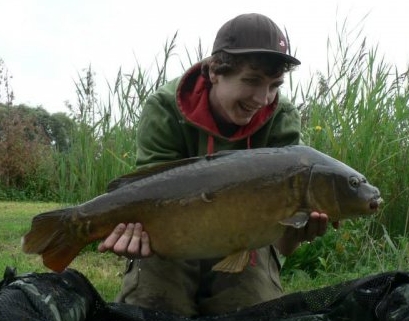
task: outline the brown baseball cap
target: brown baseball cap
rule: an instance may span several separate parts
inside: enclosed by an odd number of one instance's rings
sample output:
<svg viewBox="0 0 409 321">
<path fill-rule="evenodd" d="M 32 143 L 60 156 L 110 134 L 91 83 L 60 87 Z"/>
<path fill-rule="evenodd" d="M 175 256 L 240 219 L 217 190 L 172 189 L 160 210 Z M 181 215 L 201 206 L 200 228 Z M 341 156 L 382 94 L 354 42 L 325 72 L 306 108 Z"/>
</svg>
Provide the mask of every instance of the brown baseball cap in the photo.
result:
<svg viewBox="0 0 409 321">
<path fill-rule="evenodd" d="M 302 64 L 299 60 L 287 53 L 288 46 L 287 41 L 284 35 L 277 25 L 269 18 L 261 14 L 253 13 L 240 15 L 226 22 L 219 30 L 216 36 L 213 47 L 212 54 L 222 51 L 233 54 L 250 53 L 270 53 L 281 57 L 286 62 L 296 65 Z"/>
</svg>

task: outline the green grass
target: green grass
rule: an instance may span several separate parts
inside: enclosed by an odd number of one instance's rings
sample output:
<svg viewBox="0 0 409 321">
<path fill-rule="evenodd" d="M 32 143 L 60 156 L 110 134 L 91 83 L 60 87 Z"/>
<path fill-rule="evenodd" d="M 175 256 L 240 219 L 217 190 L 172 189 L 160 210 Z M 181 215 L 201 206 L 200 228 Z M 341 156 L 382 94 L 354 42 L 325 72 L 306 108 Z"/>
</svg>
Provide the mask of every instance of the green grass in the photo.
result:
<svg viewBox="0 0 409 321">
<path fill-rule="evenodd" d="M 21 238 L 29 229 L 32 217 L 40 213 L 62 207 L 58 204 L 54 203 L 13 202 L 0 202 L 0 274 L 4 271 L 7 266 L 16 267 L 18 274 L 33 272 L 51 272 L 43 264 L 40 256 L 24 254 L 21 248 Z M 70 267 L 75 269 L 84 274 L 91 282 L 106 301 L 113 301 L 120 288 L 122 276 L 125 265 L 125 260 L 107 252 L 103 254 L 90 250 L 82 252 L 72 263 Z"/>
</svg>

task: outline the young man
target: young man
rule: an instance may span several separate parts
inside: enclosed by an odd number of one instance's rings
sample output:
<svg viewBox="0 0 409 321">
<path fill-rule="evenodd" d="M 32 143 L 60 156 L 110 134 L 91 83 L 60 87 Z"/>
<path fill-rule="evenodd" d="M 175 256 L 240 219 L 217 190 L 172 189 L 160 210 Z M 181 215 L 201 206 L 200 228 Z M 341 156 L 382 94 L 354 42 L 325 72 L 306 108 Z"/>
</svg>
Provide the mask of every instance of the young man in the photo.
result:
<svg viewBox="0 0 409 321">
<path fill-rule="evenodd" d="M 285 74 L 301 63 L 296 58 L 288 54 L 287 42 L 282 32 L 272 20 L 262 14 L 243 14 L 225 23 L 217 33 L 211 57 L 193 66 L 181 77 L 166 84 L 148 99 L 141 115 L 138 131 L 137 168 L 144 167 L 167 161 L 211 153 L 222 150 L 282 146 L 301 143 L 301 132 L 300 117 L 294 106 L 279 93 L 279 87 L 283 84 Z M 99 247 L 100 252 L 109 250 L 129 258 L 127 270 L 118 301 L 153 309 L 167 311 L 187 316 L 218 314 L 236 310 L 273 299 L 283 294 L 279 279 L 279 265 L 277 254 L 289 255 L 304 241 L 310 241 L 326 232 L 328 220 L 327 214 L 313 212 L 305 229 L 298 230 L 289 228 L 277 243 L 254 251 L 248 266 L 242 273 L 232 274 L 212 271 L 211 267 L 217 260 L 166 260 L 155 255 L 150 248 L 148 235 L 140 224 L 120 224 Z"/>
</svg>

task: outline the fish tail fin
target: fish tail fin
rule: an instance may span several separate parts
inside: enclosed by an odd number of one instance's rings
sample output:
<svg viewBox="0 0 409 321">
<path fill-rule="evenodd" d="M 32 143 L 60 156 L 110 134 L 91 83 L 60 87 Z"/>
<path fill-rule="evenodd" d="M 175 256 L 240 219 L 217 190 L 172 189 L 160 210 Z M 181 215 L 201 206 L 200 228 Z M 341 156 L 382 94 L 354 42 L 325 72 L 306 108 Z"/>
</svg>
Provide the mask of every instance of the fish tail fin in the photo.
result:
<svg viewBox="0 0 409 321">
<path fill-rule="evenodd" d="M 64 223 L 64 218 L 72 212 L 74 208 L 69 208 L 43 213 L 38 215 L 33 218 L 31 228 L 29 232 L 22 237 L 22 248 L 25 253 L 32 254 L 38 254 L 42 255 L 44 265 L 54 271 L 59 272 L 64 270 L 78 254 L 85 245 L 80 239 L 71 234 Z"/>
</svg>

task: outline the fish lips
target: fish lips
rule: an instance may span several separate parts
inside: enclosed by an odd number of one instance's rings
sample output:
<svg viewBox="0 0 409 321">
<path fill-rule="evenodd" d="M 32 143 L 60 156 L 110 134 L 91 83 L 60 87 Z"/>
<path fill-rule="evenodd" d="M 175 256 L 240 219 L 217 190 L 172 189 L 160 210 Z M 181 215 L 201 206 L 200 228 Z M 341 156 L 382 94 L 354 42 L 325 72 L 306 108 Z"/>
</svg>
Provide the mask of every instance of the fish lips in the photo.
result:
<svg viewBox="0 0 409 321">
<path fill-rule="evenodd" d="M 370 210 L 377 211 L 381 203 L 383 203 L 383 199 L 380 196 L 376 196 L 370 200 L 369 205 Z"/>
</svg>

